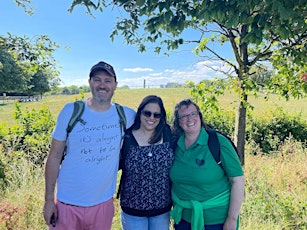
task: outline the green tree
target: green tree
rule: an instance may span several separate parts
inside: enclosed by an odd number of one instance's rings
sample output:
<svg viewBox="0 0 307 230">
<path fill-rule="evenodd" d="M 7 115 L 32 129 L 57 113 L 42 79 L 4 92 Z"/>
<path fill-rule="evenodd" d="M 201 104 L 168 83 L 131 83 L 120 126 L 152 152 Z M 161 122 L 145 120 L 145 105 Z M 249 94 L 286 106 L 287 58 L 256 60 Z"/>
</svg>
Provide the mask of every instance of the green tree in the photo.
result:
<svg viewBox="0 0 307 230">
<path fill-rule="evenodd" d="M 0 61 L 2 68 L 1 74 L 5 80 L 0 86 L 3 91 L 16 91 L 17 88 L 19 92 L 30 92 L 33 87 L 37 88 L 40 87 L 44 87 L 38 92 L 42 93 L 52 85 L 50 84 L 56 84 L 59 80 L 59 73 L 56 67 L 56 62 L 53 56 L 54 51 L 60 46 L 52 41 L 50 39 L 47 35 L 42 35 L 31 38 L 26 36 L 20 37 L 8 33 L 8 37 L 0 36 L 0 52 L 2 53 Z M 39 80 L 37 79 L 38 75 L 45 79 Z M 43 82 L 48 83 L 48 86 L 44 86 Z M 35 83 L 39 83 L 39 85 L 35 85 Z M 18 74 L 15 73 L 19 70 Z"/>
<path fill-rule="evenodd" d="M 287 98 L 290 96 L 299 97 L 304 95 L 303 82 L 298 76 L 307 70 L 307 45 L 306 41 L 307 33 L 307 5 L 305 0 L 294 1 L 266 0 L 243 1 L 239 0 L 196 0 L 182 1 L 174 0 L 164 1 L 152 0 L 148 1 L 142 0 L 118 0 L 108 1 L 104 0 L 92 1 L 72 0 L 71 12 L 75 6 L 80 4 L 86 6 L 88 11 L 95 10 L 101 10 L 110 5 L 123 10 L 122 18 L 118 19 L 115 29 L 111 34 L 111 39 L 120 34 L 125 38 L 128 44 L 133 44 L 138 46 L 139 51 L 144 52 L 149 42 L 157 44 L 155 51 L 159 54 L 163 48 L 170 50 L 177 49 L 182 45 L 188 43 L 196 43 L 195 53 L 226 63 L 232 71 L 224 72 L 232 84 L 230 88 L 237 92 L 239 99 L 237 110 L 235 130 L 235 139 L 242 163 L 244 163 L 244 155 L 246 120 L 249 93 L 257 89 L 252 77 L 252 67 L 256 68 L 259 63 L 270 63 L 274 68 L 275 74 L 265 86 L 267 90 L 276 92 Z M 227 44 L 232 48 L 234 59 L 229 59 L 223 52 L 219 53 L 213 46 L 217 41 L 223 46 Z M 189 30 L 199 31 L 199 36 L 192 40 L 187 37 Z"/>
<path fill-rule="evenodd" d="M 74 95 L 75 94 L 79 94 L 80 90 L 80 88 L 79 87 L 75 85 L 72 85 L 68 87 L 70 92 L 70 94 Z"/>
<path fill-rule="evenodd" d="M 50 77 L 47 70 L 41 71 L 42 70 L 38 70 L 33 76 L 30 81 L 30 85 L 29 90 L 30 94 L 39 94 L 41 97 L 42 99 L 42 95 L 46 92 L 50 91 L 51 89 L 49 81 Z"/>
<path fill-rule="evenodd" d="M 5 92 L 16 91 L 25 88 L 25 84 L 26 80 L 24 77 L 22 69 L 16 63 L 16 62 L 10 53 L 9 53 L 4 49 L 0 47 L 0 92 Z"/>
<path fill-rule="evenodd" d="M 13 0 L 18 6 L 22 7 L 25 12 L 26 13 L 30 15 L 34 14 L 33 13 L 33 9 L 31 5 L 32 1 L 33 0 Z"/>
</svg>

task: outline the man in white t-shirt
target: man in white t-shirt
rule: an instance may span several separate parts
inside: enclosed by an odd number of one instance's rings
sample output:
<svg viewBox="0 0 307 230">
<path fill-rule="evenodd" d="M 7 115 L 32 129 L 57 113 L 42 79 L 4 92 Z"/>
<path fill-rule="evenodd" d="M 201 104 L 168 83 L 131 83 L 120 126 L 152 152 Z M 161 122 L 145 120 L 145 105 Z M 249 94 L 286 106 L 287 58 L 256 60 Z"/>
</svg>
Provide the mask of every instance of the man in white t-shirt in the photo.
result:
<svg viewBox="0 0 307 230">
<path fill-rule="evenodd" d="M 52 134 L 52 142 L 46 164 L 45 175 L 45 191 L 44 218 L 50 229 L 75 229 L 73 230 L 93 229 L 110 230 L 114 213 L 113 194 L 115 194 L 121 140 L 122 136 L 119 116 L 117 112 L 115 104 L 111 102 L 114 92 L 117 87 L 117 81 L 115 72 L 112 66 L 104 62 L 99 62 L 91 68 L 88 81 L 91 89 L 92 96 L 84 101 L 85 105 L 84 111 L 81 117 L 81 121 L 76 124 L 71 132 L 67 137 L 66 129 L 74 108 L 74 103 L 69 103 L 64 106 L 58 116 L 56 125 Z M 133 124 L 135 113 L 133 109 L 123 106 L 125 114 L 127 127 L 128 128 Z M 65 145 L 67 146 L 66 155 L 62 162 Z M 55 195 L 55 187 L 57 187 L 56 196 Z"/>
</svg>

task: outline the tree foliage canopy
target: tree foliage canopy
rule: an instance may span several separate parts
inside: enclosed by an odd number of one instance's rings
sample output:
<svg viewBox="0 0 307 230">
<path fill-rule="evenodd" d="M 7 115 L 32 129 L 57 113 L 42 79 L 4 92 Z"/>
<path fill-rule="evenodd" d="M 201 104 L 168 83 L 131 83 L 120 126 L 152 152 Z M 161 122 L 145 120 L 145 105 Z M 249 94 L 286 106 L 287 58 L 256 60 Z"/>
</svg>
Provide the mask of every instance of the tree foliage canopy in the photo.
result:
<svg viewBox="0 0 307 230">
<path fill-rule="evenodd" d="M 56 61 L 53 56 L 53 52 L 59 47 L 59 45 L 51 41 L 47 35 L 36 36 L 32 38 L 25 37 L 18 37 L 8 33 L 8 37 L 0 36 L 0 91 L 5 92 L 12 92 L 16 91 L 24 93 L 42 93 L 50 90 L 50 86 L 57 83 L 59 80 L 58 76 L 59 74 L 56 68 Z"/>
<path fill-rule="evenodd" d="M 129 44 L 137 45 L 140 52 L 145 52 L 148 42 L 157 44 L 155 50 L 158 53 L 165 49 L 170 50 L 176 49 L 187 43 L 197 43 L 195 50 L 198 55 L 209 53 L 211 57 L 222 61 L 232 67 L 233 72 L 224 73 L 230 76 L 238 77 L 236 84 L 245 86 L 245 90 L 259 89 L 249 76 L 254 75 L 252 68 L 264 62 L 269 62 L 274 67 L 275 77 L 270 80 L 270 85 L 266 85 L 266 89 L 277 92 L 287 97 L 291 94 L 296 97 L 302 96 L 301 86 L 302 82 L 298 76 L 307 70 L 307 23 L 307 5 L 305 0 L 292 1 L 268 0 L 243 1 L 237 0 L 209 0 L 205 1 L 197 0 L 182 1 L 174 0 L 167 1 L 149 0 L 119 0 L 111 1 L 103 0 L 93 1 L 73 0 L 70 11 L 77 5 L 81 4 L 86 6 L 88 11 L 95 10 L 100 10 L 109 5 L 123 9 L 123 15 L 117 22 L 111 37 L 121 34 Z M 230 61 L 221 53 L 216 52 L 212 47 L 213 42 L 218 42 L 222 45 L 229 44 L 232 48 L 235 59 Z M 191 40 L 184 37 L 184 32 L 191 29 L 199 32 L 199 37 Z"/>
<path fill-rule="evenodd" d="M 1 48 L 0 51 L 0 92 L 1 90 L 4 92 L 18 90 L 18 86 L 22 85 L 26 80 L 27 79 L 24 79 L 22 68 L 18 66 L 16 62 L 10 53 L 9 54 L 7 50 Z M 7 77 L 10 76 L 12 77 Z"/>
<path fill-rule="evenodd" d="M 31 6 L 32 0 L 14 0 L 14 1 L 18 6 L 22 7 L 25 12 L 26 13 L 30 15 L 34 14 L 33 13 L 33 8 Z"/>
</svg>

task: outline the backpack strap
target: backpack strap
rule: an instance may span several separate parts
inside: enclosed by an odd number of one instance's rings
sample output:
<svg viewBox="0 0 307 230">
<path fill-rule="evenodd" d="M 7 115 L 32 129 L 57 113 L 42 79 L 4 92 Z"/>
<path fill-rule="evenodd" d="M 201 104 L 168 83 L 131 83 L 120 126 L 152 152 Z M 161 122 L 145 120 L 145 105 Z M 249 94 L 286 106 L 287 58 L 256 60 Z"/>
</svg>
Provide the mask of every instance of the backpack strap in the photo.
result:
<svg viewBox="0 0 307 230">
<path fill-rule="evenodd" d="M 120 177 L 120 180 L 118 188 L 116 195 L 116 198 L 119 199 L 123 184 L 124 184 L 124 178 L 126 177 L 125 170 L 123 170 L 124 166 L 124 163 L 126 156 L 130 149 L 130 145 L 132 132 L 130 130 L 129 128 L 128 133 L 125 133 L 123 140 L 123 142 L 120 154 L 119 169 L 120 170 L 122 170 L 122 173 Z"/>
<path fill-rule="evenodd" d="M 206 129 L 206 130 L 209 136 L 208 141 L 208 143 L 209 149 L 213 157 L 217 163 L 222 169 L 223 167 L 221 163 L 222 163 L 220 159 L 220 145 L 217 134 L 216 130 L 212 128 L 211 128 Z"/>
<path fill-rule="evenodd" d="M 122 169 L 123 165 L 123 160 L 125 157 L 126 150 L 127 151 L 129 151 L 130 137 L 130 136 L 126 134 L 126 118 L 125 113 L 123 108 L 124 107 L 117 103 L 115 103 L 116 109 L 120 119 L 120 128 L 122 136 L 121 141 L 121 147 L 119 163 L 119 170 Z M 121 176 L 119 185 L 118 190 L 116 196 L 117 200 L 119 198 L 123 181 L 123 179 L 125 175 L 125 174 L 122 170 L 122 174 Z"/>
<path fill-rule="evenodd" d="M 81 119 L 81 115 L 83 114 L 85 106 L 84 102 L 80 100 L 74 102 L 74 107 L 73 112 L 67 127 L 66 129 L 67 135 L 67 137 L 77 123 L 78 122 L 80 121 L 81 123 L 82 121 L 85 122 Z"/>
<path fill-rule="evenodd" d="M 80 100 L 74 102 L 74 107 L 73 112 L 67 127 L 66 129 L 67 135 L 67 137 L 77 123 L 78 122 L 85 122 L 81 119 L 81 115 L 83 114 L 85 106 L 84 102 Z M 116 109 L 120 119 L 120 125 L 121 131 L 122 133 L 126 131 L 126 118 L 123 107 L 119 104 L 115 103 Z"/>
<path fill-rule="evenodd" d="M 77 122 L 81 122 L 81 123 L 85 124 L 85 121 L 81 119 L 81 115 L 83 114 L 85 106 L 84 102 L 80 100 L 74 102 L 74 107 L 73 112 L 69 121 L 68 125 L 66 129 L 66 141 L 70 133 L 73 129 Z M 63 161 L 66 155 L 67 146 L 65 144 L 65 146 L 61 162 Z"/>
<path fill-rule="evenodd" d="M 125 113 L 123 107 L 124 106 L 119 105 L 121 104 L 115 103 L 116 109 L 120 119 L 120 127 L 122 135 L 126 132 L 126 118 Z"/>
</svg>

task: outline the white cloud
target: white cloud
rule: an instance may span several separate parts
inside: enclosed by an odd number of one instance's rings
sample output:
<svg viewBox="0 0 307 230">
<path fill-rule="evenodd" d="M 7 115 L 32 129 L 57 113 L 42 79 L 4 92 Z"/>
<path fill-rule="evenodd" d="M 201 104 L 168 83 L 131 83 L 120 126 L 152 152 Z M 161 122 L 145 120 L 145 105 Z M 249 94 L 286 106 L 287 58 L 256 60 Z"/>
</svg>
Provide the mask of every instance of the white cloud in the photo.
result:
<svg viewBox="0 0 307 230">
<path fill-rule="evenodd" d="M 150 72 L 154 70 L 150 68 L 142 68 L 136 67 L 138 68 L 124 68 L 123 71 L 130 72 Z"/>
<path fill-rule="evenodd" d="M 148 75 L 154 77 L 163 75 L 163 72 L 158 72 L 160 73 L 152 73 Z"/>
<path fill-rule="evenodd" d="M 227 65 L 223 62 L 217 61 L 208 61 L 210 60 L 206 61 L 199 62 L 194 66 L 198 69 L 201 70 L 205 70 L 215 74 L 215 76 L 220 76 L 220 78 L 223 74 L 220 71 L 229 73 L 232 69 L 231 67 Z"/>
<path fill-rule="evenodd" d="M 223 65 L 219 62 L 207 61 L 199 62 L 194 65 L 183 70 L 170 69 L 166 69 L 162 72 L 155 72 L 141 76 L 133 78 L 119 79 L 119 86 L 127 85 L 132 88 L 141 88 L 145 86 L 146 88 L 159 87 L 168 83 L 175 83 L 184 84 L 187 80 L 197 83 L 205 79 L 212 79 L 217 76 L 223 76 L 216 70 L 222 69 Z"/>
<path fill-rule="evenodd" d="M 74 85 L 79 86 L 83 86 L 88 85 L 88 78 L 77 78 L 75 79 L 63 80 L 63 84 L 62 82 L 61 87 Z"/>
</svg>

